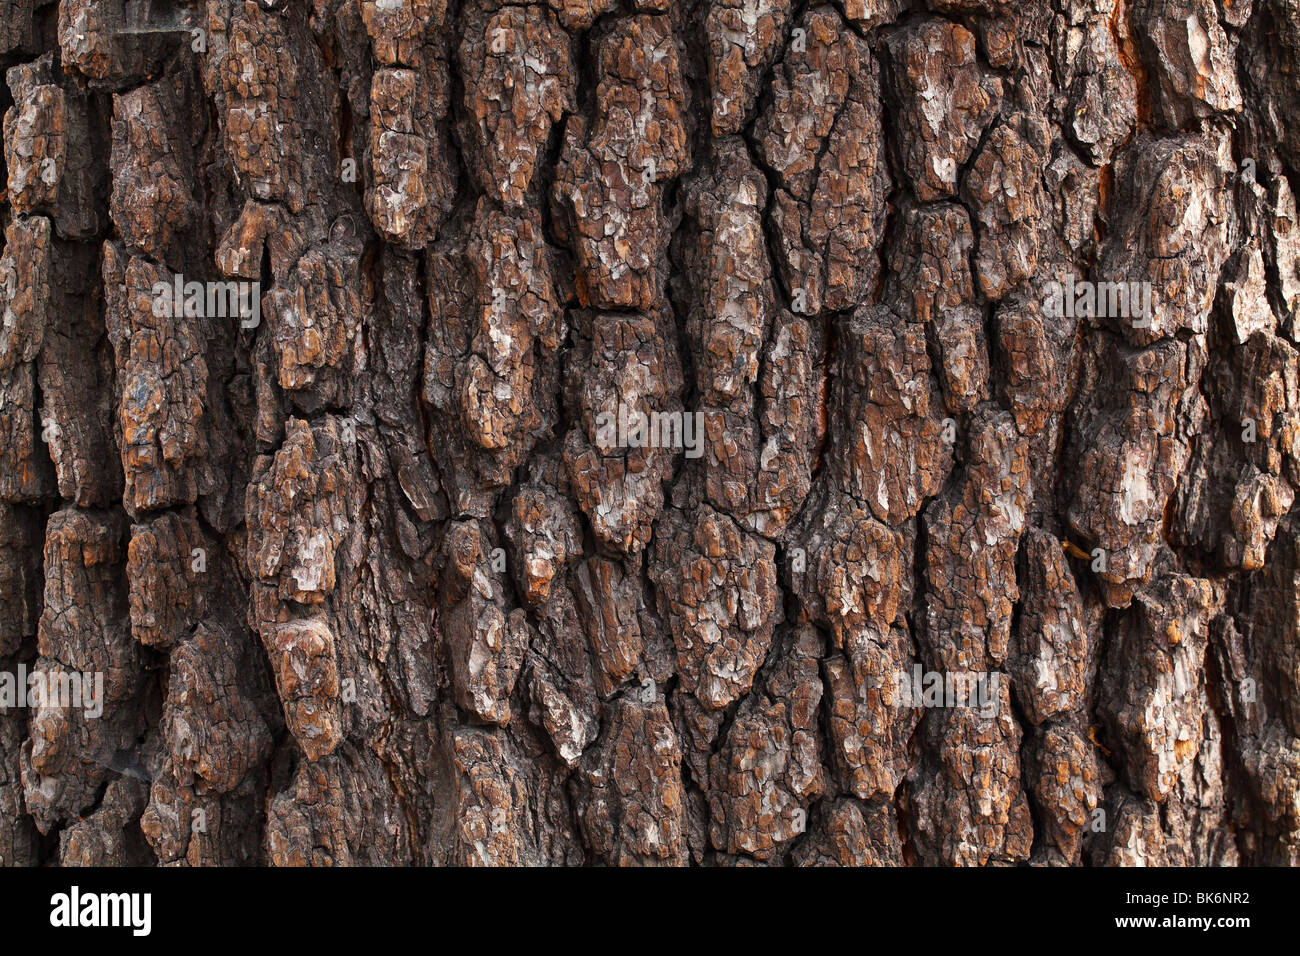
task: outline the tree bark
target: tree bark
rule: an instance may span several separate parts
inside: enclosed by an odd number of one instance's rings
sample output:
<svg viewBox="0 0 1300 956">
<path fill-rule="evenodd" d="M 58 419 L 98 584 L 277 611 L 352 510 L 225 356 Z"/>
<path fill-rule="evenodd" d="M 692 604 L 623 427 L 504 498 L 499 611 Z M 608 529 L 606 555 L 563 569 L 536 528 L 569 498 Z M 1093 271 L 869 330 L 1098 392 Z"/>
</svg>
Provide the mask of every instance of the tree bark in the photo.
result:
<svg viewBox="0 0 1300 956">
<path fill-rule="evenodd" d="M 4 181 L 0 228 L 0 674 L 0 863 L 69 864 L 1231 865 L 1300 863 L 1300 215 L 1300 3 L 1295 0 L 287 0 L 0 0 Z M 17 699 L 23 673 L 42 685 L 103 682 L 98 700 Z"/>
</svg>

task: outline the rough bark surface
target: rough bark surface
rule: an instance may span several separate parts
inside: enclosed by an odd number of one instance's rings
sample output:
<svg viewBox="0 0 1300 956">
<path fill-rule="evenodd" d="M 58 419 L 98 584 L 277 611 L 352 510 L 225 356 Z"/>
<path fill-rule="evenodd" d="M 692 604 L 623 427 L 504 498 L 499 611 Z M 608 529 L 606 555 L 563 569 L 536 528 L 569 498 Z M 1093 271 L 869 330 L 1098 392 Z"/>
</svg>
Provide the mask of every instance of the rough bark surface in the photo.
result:
<svg viewBox="0 0 1300 956">
<path fill-rule="evenodd" d="M 99 708 L 0 697 L 0 864 L 971 865 L 1300 864 L 1300 122 L 1300 3 L 1271 0 L 0 0 L 0 675 L 102 678 Z M 646 443 L 616 427 L 640 415 L 680 426 Z M 933 679 L 984 694 L 976 701 L 914 693 Z"/>
</svg>

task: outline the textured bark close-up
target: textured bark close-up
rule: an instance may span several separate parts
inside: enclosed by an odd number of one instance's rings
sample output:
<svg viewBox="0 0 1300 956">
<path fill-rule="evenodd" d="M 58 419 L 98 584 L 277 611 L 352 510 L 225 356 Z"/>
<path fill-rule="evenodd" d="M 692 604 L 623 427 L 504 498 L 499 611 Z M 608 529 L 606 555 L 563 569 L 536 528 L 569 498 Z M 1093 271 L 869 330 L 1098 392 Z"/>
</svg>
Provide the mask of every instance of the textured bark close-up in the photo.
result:
<svg viewBox="0 0 1300 956">
<path fill-rule="evenodd" d="M 0 0 L 0 865 L 322 865 L 1237 866 L 1300 862 L 1300 0 Z"/>
</svg>

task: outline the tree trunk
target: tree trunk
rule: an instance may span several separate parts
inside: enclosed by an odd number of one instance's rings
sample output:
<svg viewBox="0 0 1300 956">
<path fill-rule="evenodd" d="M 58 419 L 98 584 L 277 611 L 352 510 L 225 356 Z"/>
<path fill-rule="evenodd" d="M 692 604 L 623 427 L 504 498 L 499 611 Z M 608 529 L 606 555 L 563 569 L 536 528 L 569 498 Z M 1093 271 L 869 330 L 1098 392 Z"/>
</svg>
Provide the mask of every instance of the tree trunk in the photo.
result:
<svg viewBox="0 0 1300 956">
<path fill-rule="evenodd" d="M 0 863 L 27 864 L 1295 864 L 1300 859 L 1300 311 L 1300 4 L 1295 0 L 703 0 L 207 0 L 0 0 L 4 176 L 0 314 Z"/>
</svg>

